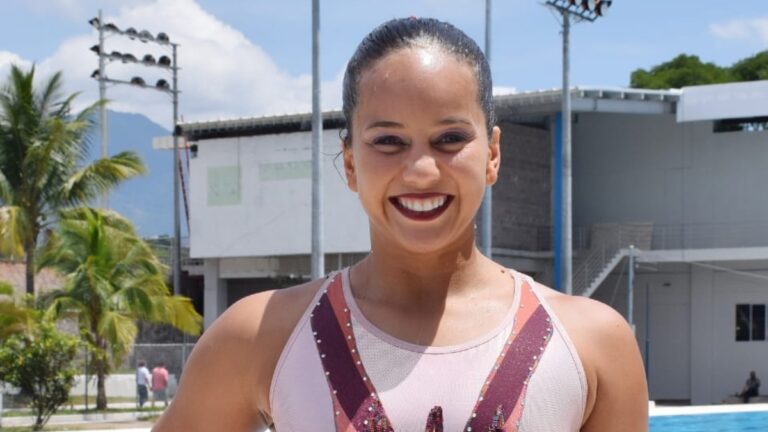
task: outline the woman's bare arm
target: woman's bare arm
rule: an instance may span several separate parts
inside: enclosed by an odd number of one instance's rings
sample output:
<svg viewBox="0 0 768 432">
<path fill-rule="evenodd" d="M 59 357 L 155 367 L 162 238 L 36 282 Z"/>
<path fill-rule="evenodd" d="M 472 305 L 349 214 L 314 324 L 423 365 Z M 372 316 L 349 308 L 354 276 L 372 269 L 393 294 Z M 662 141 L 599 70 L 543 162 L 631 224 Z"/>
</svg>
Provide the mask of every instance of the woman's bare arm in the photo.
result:
<svg viewBox="0 0 768 432">
<path fill-rule="evenodd" d="M 314 281 L 300 286 L 255 294 L 239 301 L 228 309 L 204 334 L 197 343 L 185 367 L 176 396 L 171 404 L 152 429 L 156 432 L 184 431 L 188 432 L 217 430 L 237 432 L 263 431 L 268 428 L 267 419 L 271 418 L 269 403 L 269 389 L 276 363 L 290 334 L 322 282 Z"/>
</svg>

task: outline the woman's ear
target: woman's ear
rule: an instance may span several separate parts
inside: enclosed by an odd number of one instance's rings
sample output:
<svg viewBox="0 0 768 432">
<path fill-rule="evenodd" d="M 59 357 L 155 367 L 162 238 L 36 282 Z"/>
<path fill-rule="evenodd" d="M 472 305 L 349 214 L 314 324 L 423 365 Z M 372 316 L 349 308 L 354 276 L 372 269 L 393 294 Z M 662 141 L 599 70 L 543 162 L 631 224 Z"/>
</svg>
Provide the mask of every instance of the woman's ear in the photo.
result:
<svg viewBox="0 0 768 432">
<path fill-rule="evenodd" d="M 500 136 L 501 134 L 499 126 L 493 126 L 492 132 L 489 144 L 489 150 L 486 171 L 486 184 L 489 186 L 495 184 L 498 178 L 498 173 L 500 166 L 501 155 L 500 152 Z"/>
<path fill-rule="evenodd" d="M 342 139 L 341 144 L 343 157 L 344 169 L 347 181 L 348 188 L 353 192 L 357 192 L 357 187 L 356 174 L 354 164 L 353 154 L 351 144 Z"/>
</svg>

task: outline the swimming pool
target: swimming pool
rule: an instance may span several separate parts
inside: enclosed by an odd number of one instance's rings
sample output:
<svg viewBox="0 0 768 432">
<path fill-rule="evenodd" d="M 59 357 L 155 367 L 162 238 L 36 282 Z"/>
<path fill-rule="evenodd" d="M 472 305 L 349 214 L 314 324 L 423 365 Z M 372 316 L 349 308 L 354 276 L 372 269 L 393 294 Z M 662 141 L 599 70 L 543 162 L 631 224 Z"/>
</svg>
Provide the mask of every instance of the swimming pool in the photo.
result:
<svg viewBox="0 0 768 432">
<path fill-rule="evenodd" d="M 690 415 L 676 415 L 654 416 L 650 418 L 650 432 L 705 432 L 703 431 L 725 432 L 768 431 L 768 411 L 757 411 L 753 412 L 744 412 Z"/>
</svg>

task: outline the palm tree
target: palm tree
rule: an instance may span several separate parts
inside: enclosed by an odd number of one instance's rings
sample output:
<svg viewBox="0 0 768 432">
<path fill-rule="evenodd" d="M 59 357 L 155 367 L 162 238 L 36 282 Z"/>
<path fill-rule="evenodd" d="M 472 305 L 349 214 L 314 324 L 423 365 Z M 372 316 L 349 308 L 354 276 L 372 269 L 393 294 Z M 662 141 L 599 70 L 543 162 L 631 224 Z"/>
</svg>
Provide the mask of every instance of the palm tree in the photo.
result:
<svg viewBox="0 0 768 432">
<path fill-rule="evenodd" d="M 202 325 L 202 318 L 194 309 L 189 298 L 171 295 L 165 281 L 167 268 L 159 261 L 148 244 L 137 236 L 132 225 L 115 211 L 79 208 L 66 211 L 57 230 L 40 256 L 39 267 L 49 266 L 56 269 L 67 277 L 64 288 L 41 297 L 41 301 L 47 306 L 49 316 L 58 318 L 67 317 L 76 318 L 83 336 L 93 352 L 94 358 L 93 366 L 97 377 L 97 409 L 106 409 L 105 377 L 124 359 L 137 334 L 137 320 L 169 324 L 189 334 L 199 335 Z"/>
<path fill-rule="evenodd" d="M 27 333 L 33 326 L 34 314 L 32 309 L 26 305 L 17 301 L 15 288 L 9 283 L 5 281 L 0 281 L 0 343 L 12 335 L 22 333 Z"/>
<path fill-rule="evenodd" d="M 0 252 L 13 258 L 24 256 L 26 261 L 26 292 L 34 295 L 34 263 L 40 235 L 56 223 L 63 209 L 84 205 L 102 193 L 111 190 L 124 180 L 144 173 L 145 169 L 138 156 L 132 152 L 125 152 L 87 164 L 90 144 L 88 133 L 92 126 L 93 113 L 104 101 L 97 102 L 77 114 L 72 114 L 72 104 L 77 94 L 62 97 L 62 76 L 59 71 L 39 87 L 35 87 L 35 67 L 25 72 L 13 65 L 6 83 L 0 91 Z"/>
</svg>

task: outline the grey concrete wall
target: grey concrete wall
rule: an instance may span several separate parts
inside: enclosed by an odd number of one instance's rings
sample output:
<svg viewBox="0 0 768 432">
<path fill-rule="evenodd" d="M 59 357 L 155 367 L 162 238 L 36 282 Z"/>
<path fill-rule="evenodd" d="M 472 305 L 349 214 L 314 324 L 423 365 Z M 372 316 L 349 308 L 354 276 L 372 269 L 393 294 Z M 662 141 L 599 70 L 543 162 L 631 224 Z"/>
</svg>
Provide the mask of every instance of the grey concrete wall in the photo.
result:
<svg viewBox="0 0 768 432">
<path fill-rule="evenodd" d="M 637 273 L 634 282 L 634 310 L 633 319 L 636 337 L 647 371 L 650 399 L 655 400 L 690 400 L 691 336 L 690 283 L 687 265 L 675 265 L 667 268 L 660 267 L 652 273 Z M 627 264 L 626 260 L 617 266 L 616 270 L 602 285 L 592 297 L 611 306 L 627 319 L 628 285 Z"/>
<path fill-rule="evenodd" d="M 587 225 L 599 222 L 651 221 L 658 225 L 686 224 L 685 234 L 670 228 L 666 236 L 667 248 L 693 247 L 766 246 L 768 242 L 768 201 L 763 190 L 768 182 L 768 132 L 751 132 L 713 133 L 712 122 L 676 123 L 673 115 L 582 114 L 578 115 L 573 128 L 574 225 Z M 658 236 L 653 240 L 658 244 L 662 239 Z M 721 236 L 713 234 L 713 227 Z"/>
<path fill-rule="evenodd" d="M 499 178 L 493 189 L 493 247 L 523 250 L 540 250 L 542 234 L 546 239 L 547 229 L 542 233 L 542 227 L 550 226 L 551 162 L 551 145 L 549 131 L 541 129 L 509 123 L 501 123 L 501 166 Z"/>
</svg>

